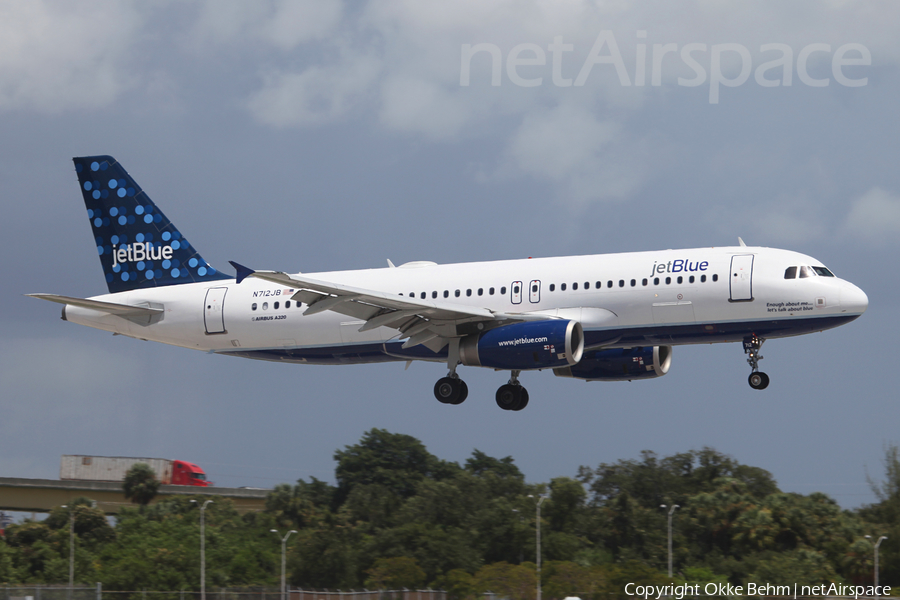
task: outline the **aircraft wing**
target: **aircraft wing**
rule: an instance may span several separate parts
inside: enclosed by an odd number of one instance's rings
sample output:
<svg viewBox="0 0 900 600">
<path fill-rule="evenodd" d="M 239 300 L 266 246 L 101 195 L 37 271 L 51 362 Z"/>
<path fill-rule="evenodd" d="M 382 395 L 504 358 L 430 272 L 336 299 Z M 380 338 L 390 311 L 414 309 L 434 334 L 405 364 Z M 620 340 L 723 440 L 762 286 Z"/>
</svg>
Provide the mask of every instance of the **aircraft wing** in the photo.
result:
<svg viewBox="0 0 900 600">
<path fill-rule="evenodd" d="M 238 284 L 249 276 L 292 288 L 300 288 L 291 298 L 308 305 L 303 315 L 311 315 L 328 310 L 366 321 L 360 328 L 361 332 L 384 326 L 399 330 L 402 336 L 410 338 L 404 343 L 404 349 L 421 343 L 436 352 L 448 343 L 449 339 L 459 337 L 457 326 L 462 324 L 492 321 L 507 321 L 546 320 L 549 316 L 518 313 L 502 313 L 483 308 L 447 302 L 419 299 L 356 287 L 273 271 L 255 271 L 231 261 L 236 270 Z"/>
</svg>

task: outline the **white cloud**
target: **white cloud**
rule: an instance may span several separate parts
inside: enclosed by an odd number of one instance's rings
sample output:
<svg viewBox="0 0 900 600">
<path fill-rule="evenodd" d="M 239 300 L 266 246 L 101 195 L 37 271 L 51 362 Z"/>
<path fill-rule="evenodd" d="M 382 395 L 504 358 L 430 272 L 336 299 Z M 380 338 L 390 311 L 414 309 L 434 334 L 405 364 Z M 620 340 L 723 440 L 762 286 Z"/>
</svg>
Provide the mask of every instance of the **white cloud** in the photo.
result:
<svg viewBox="0 0 900 600">
<path fill-rule="evenodd" d="M 520 172 L 552 181 L 563 186 L 565 198 L 578 204 L 589 200 L 602 199 L 621 199 L 637 189 L 640 183 L 639 161 L 630 160 L 640 151 L 640 143 L 636 144 L 627 139 L 621 126 L 613 121 L 600 121 L 584 109 L 567 105 L 562 105 L 550 110 L 527 115 L 507 146 L 507 155 L 514 168 Z"/>
<path fill-rule="evenodd" d="M 844 233 L 863 241 L 873 243 L 896 242 L 900 233 L 900 196 L 877 187 L 873 187 L 854 201 L 844 223 Z"/>
<path fill-rule="evenodd" d="M 264 83 L 262 89 L 253 94 L 248 103 L 248 108 L 255 119 L 262 123 L 278 127 L 319 125 L 330 122 L 342 116 L 350 110 L 364 97 L 381 70 L 381 64 L 378 59 L 368 56 L 354 56 L 336 64 L 310 67 L 299 73 L 276 71 L 263 76 Z"/>
<path fill-rule="evenodd" d="M 249 38 L 262 40 L 282 50 L 290 50 L 303 43 L 327 38 L 341 21 L 344 4 L 339 0 L 274 0 L 247 2 L 239 0 L 208 0 L 203 6 L 194 34 L 200 41 L 211 40 L 221 43 L 244 42 Z"/>
<path fill-rule="evenodd" d="M 8 0 L 0 5 L 0 109 L 28 109 L 46 112 L 59 112 L 67 109 L 100 107 L 109 104 L 133 83 L 123 67 L 130 54 L 130 48 L 140 24 L 140 18 L 132 5 L 111 1 L 83 3 L 57 2 L 49 0 Z"/>
</svg>

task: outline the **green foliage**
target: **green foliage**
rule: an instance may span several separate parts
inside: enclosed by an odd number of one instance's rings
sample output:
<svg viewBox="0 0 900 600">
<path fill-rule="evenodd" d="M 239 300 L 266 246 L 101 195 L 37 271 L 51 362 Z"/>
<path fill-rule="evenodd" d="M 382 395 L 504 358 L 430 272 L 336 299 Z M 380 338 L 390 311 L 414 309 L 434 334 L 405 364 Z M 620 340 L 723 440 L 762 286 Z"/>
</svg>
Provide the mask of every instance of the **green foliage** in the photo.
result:
<svg viewBox="0 0 900 600">
<path fill-rule="evenodd" d="M 367 578 L 365 583 L 366 589 L 393 590 L 408 589 L 413 590 L 421 588 L 424 584 L 426 575 L 415 559 L 403 556 L 398 557 L 376 559 L 374 566 L 366 571 Z"/>
<path fill-rule="evenodd" d="M 511 600 L 534 600 L 536 595 L 537 582 L 535 564 L 525 563 L 521 565 L 514 565 L 503 562 L 483 566 L 474 576 L 474 587 L 478 593 L 491 592 L 500 597 L 505 597 Z"/>
<path fill-rule="evenodd" d="M 541 507 L 543 594 L 549 600 L 576 594 L 595 600 L 623 595 L 625 583 L 667 584 L 667 511 L 659 505 L 680 504 L 672 522 L 675 583 L 871 582 L 874 549 L 865 534 L 890 536 L 881 546 L 881 582 L 888 585 L 900 585 L 900 453 L 890 445 L 885 454 L 886 481 L 877 483 L 879 503 L 856 511 L 845 511 L 824 494 L 781 493 L 767 471 L 744 465 L 709 448 L 662 457 L 646 451 L 640 459 L 580 468 L 577 478 L 556 477 L 547 484 L 528 484 L 511 457 L 495 458 L 475 449 L 462 466 L 433 457 L 417 439 L 373 428 L 358 443 L 335 453 L 337 486 L 315 479 L 277 486 L 267 497 L 265 513 L 239 515 L 229 501 L 217 498 L 206 512 L 207 587 L 279 584 L 281 543 L 269 530 L 298 529 L 288 544 L 287 563 L 290 584 L 308 589 L 415 588 L 425 585 L 448 590 L 451 600 L 475 600 L 484 590 L 513 599 L 531 600 L 536 594 L 535 497 L 548 494 Z M 122 510 L 113 528 L 87 498 L 70 502 L 75 534 L 75 578 L 81 583 L 101 582 L 106 590 L 197 590 L 199 586 L 200 510 L 185 497 Z M 10 526 L 0 545 L 0 583 L 62 583 L 68 578 L 69 509 L 55 508 L 43 523 L 27 522 Z"/>
<path fill-rule="evenodd" d="M 156 495 L 160 484 L 150 466 L 145 463 L 137 463 L 130 468 L 126 474 L 123 484 L 123 491 L 126 499 L 128 499 L 132 502 L 145 506 L 151 502 Z"/>
</svg>

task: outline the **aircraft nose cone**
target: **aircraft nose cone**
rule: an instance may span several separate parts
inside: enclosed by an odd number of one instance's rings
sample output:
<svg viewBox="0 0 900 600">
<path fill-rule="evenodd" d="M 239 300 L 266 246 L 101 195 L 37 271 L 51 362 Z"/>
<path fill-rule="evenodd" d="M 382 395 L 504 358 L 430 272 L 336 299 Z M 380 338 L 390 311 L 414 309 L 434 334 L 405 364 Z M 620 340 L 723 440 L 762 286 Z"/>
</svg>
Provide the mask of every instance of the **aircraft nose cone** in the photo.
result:
<svg viewBox="0 0 900 600">
<path fill-rule="evenodd" d="M 868 297 L 860 288 L 848 282 L 843 282 L 840 294 L 840 302 L 843 309 L 847 312 L 852 312 L 862 314 L 867 309 L 868 303 Z"/>
</svg>

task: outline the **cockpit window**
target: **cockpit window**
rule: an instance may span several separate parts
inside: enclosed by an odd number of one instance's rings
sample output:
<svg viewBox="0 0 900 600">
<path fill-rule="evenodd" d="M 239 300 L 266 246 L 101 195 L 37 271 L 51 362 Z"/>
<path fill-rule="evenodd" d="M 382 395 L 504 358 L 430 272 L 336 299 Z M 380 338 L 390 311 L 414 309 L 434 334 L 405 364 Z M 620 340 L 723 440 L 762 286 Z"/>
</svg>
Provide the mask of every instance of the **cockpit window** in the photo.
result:
<svg viewBox="0 0 900 600">
<path fill-rule="evenodd" d="M 784 279 L 792 279 L 796 278 L 797 274 L 797 267 L 795 266 L 791 266 L 786 269 L 784 275 Z"/>
<path fill-rule="evenodd" d="M 812 268 L 817 275 L 827 277 L 834 277 L 833 273 L 828 269 L 824 267 L 820 266 L 814 266 L 810 268 Z"/>
<path fill-rule="evenodd" d="M 815 275 L 814 274 L 814 273 L 810 267 L 806 266 L 801 266 L 800 268 L 800 272 L 799 277 L 802 278 L 807 278 Z"/>
</svg>

